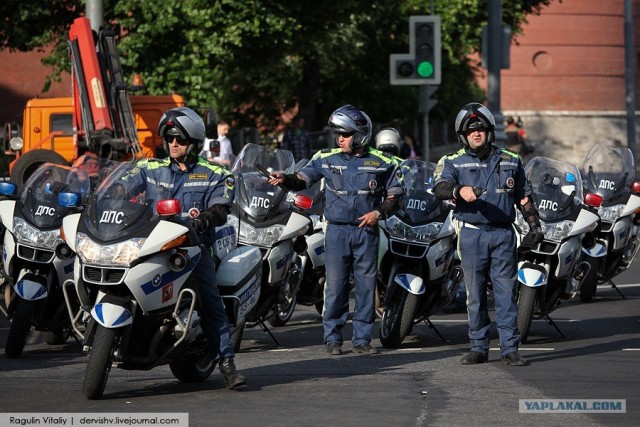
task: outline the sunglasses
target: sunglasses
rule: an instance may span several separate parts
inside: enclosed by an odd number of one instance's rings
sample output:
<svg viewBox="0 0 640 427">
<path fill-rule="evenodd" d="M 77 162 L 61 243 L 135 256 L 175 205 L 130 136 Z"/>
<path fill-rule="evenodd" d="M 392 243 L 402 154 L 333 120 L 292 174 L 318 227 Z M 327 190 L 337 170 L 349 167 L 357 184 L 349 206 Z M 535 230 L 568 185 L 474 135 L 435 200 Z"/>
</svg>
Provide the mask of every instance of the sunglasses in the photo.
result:
<svg viewBox="0 0 640 427">
<path fill-rule="evenodd" d="M 335 135 L 340 136 L 344 138 L 348 138 L 354 135 L 356 133 L 353 131 L 350 132 L 334 131 Z"/>
<path fill-rule="evenodd" d="M 184 146 L 188 144 L 189 142 L 188 140 L 180 138 L 180 137 L 168 135 L 163 136 L 164 140 L 167 144 L 171 144 L 174 140 L 179 145 Z"/>
</svg>

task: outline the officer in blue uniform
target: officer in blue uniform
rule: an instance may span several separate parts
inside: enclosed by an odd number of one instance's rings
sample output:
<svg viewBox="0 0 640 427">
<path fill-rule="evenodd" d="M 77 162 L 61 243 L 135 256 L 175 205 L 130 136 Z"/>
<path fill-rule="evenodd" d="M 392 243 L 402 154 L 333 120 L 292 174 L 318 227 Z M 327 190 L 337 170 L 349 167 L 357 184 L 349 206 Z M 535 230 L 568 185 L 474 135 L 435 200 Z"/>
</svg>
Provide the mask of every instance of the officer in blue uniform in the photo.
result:
<svg viewBox="0 0 640 427">
<path fill-rule="evenodd" d="M 515 218 L 515 204 L 520 208 L 530 228 L 530 233 L 525 239 L 532 245 L 542 241 L 543 235 L 537 211 L 530 196 L 531 190 L 525 176 L 521 159 L 516 153 L 491 145 L 495 138 L 495 118 L 483 104 L 471 103 L 464 106 L 456 117 L 455 129 L 463 148 L 453 154 L 444 156 L 436 167 L 434 194 L 441 199 L 455 199 L 456 205 L 453 215 L 458 233 L 458 248 L 467 287 L 467 305 L 471 351 L 460 360 L 463 366 L 488 362 L 490 320 L 487 307 L 487 281 L 489 276 L 493 285 L 496 319 L 500 340 L 501 359 L 504 363 L 515 366 L 525 365 L 526 361 L 517 353 L 520 340 L 516 319 L 517 261 L 515 232 L 511 225 Z"/>
<path fill-rule="evenodd" d="M 328 122 L 335 135 L 339 148 L 322 150 L 314 155 L 307 165 L 297 173 L 285 175 L 278 172 L 273 174 L 269 181 L 273 185 L 283 185 L 292 190 L 300 190 L 309 187 L 322 178 L 326 179 L 326 207 L 324 213 L 327 224 L 325 236 L 325 257 L 327 282 L 325 286 L 323 315 L 324 337 L 327 352 L 332 355 L 342 355 L 343 336 L 341 331 L 346 323 L 349 310 L 349 272 L 352 267 L 355 283 L 355 309 L 353 317 L 353 351 L 362 354 L 375 354 L 379 351 L 371 345 L 373 323 L 375 319 L 374 298 L 377 270 L 378 220 L 387 217 L 397 210 L 399 199 L 402 195 L 401 176 L 394 160 L 387 155 L 368 146 L 372 133 L 372 122 L 365 113 L 351 105 L 345 105 L 333 112 Z"/>
<path fill-rule="evenodd" d="M 220 166 L 212 164 L 198 156 L 205 138 L 205 125 L 200 116 L 189 108 L 181 107 L 169 110 L 160 119 L 158 133 L 163 139 L 163 147 L 170 157 L 163 159 L 144 159 L 139 161 L 134 169 L 125 178 L 125 187 L 129 194 L 136 195 L 145 190 L 147 198 L 163 199 L 174 198 L 179 200 L 183 209 L 182 217 L 191 223 L 205 248 L 193 274 L 199 286 L 199 294 L 202 308 L 199 312 L 213 362 L 218 364 L 227 388 L 236 389 L 244 385 L 246 381 L 244 377 L 238 373 L 235 364 L 228 320 L 215 280 L 215 268 L 210 249 L 212 243 L 210 229 L 225 223 L 234 198 L 234 178 L 228 170 Z"/>
</svg>

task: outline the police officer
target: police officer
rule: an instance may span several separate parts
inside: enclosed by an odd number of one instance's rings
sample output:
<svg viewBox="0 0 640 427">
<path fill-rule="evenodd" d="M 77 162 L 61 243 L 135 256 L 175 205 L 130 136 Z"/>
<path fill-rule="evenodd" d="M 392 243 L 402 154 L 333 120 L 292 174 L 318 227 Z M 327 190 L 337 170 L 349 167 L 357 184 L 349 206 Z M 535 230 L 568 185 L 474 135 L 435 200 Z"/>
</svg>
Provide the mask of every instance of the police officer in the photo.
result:
<svg viewBox="0 0 640 427">
<path fill-rule="evenodd" d="M 158 195 L 179 199 L 183 210 L 182 216 L 191 223 L 205 248 L 192 274 L 199 287 L 199 295 L 202 308 L 199 312 L 213 362 L 218 363 L 227 389 L 237 389 L 245 384 L 245 378 L 236 370 L 228 320 L 215 280 L 215 269 L 210 249 L 212 243 L 209 232 L 212 228 L 225 223 L 234 197 L 234 182 L 231 173 L 223 167 L 212 164 L 198 156 L 201 150 L 205 137 L 205 125 L 200 116 L 189 108 L 182 107 L 169 110 L 163 114 L 159 122 L 158 133 L 163 139 L 163 146 L 169 157 L 162 159 L 145 159 L 138 162 L 137 167 L 126 178 L 126 186 L 129 194 L 137 194 L 142 191 L 146 191 L 149 198 L 154 198 Z"/>
<path fill-rule="evenodd" d="M 383 153 L 368 146 L 372 133 L 372 125 L 368 115 L 351 105 L 345 105 L 332 112 L 328 122 L 335 136 L 339 148 L 322 150 L 314 155 L 307 165 L 296 174 L 273 173 L 269 181 L 273 185 L 283 185 L 292 190 L 300 190 L 309 187 L 324 177 L 327 183 L 325 217 L 328 222 L 325 235 L 325 257 L 327 282 L 325 286 L 323 318 L 324 340 L 327 352 L 332 355 L 342 355 L 342 329 L 346 323 L 349 310 L 349 294 L 348 275 L 352 267 L 355 283 L 355 309 L 353 317 L 353 351 L 362 354 L 375 354 L 379 351 L 371 345 L 373 323 L 375 319 L 374 298 L 377 271 L 378 221 L 396 211 L 403 190 L 400 183 L 401 175 L 392 159 Z"/>
<path fill-rule="evenodd" d="M 398 164 L 404 160 L 399 155 L 402 144 L 399 132 L 394 128 L 383 128 L 376 134 L 375 141 L 376 149 L 385 153 L 393 158 Z"/>
<path fill-rule="evenodd" d="M 455 129 L 463 148 L 453 154 L 444 156 L 436 167 L 434 194 L 441 199 L 455 199 L 456 205 L 453 215 L 458 233 L 458 247 L 467 289 L 467 305 L 471 351 L 460 360 L 464 366 L 488 362 L 490 320 L 487 307 L 487 281 L 490 276 L 494 292 L 496 320 L 500 339 L 501 358 L 504 363 L 515 366 L 525 365 L 526 361 L 518 353 L 520 338 L 516 323 L 517 307 L 516 303 L 517 273 L 516 239 L 512 224 L 515 219 L 514 202 L 520 208 L 531 230 L 526 239 L 535 245 L 544 239 L 537 212 L 532 200 L 530 187 L 525 177 L 521 159 L 516 153 L 491 145 L 495 139 L 495 118 L 483 104 L 469 103 L 462 108 L 455 119 Z"/>
</svg>

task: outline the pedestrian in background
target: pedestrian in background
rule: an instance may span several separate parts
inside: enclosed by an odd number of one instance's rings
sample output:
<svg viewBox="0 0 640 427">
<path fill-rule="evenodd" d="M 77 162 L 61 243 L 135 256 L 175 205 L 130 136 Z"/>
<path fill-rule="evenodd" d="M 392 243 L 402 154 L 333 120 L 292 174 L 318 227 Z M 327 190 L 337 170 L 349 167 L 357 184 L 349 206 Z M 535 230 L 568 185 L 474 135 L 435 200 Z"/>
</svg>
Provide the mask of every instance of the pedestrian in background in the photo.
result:
<svg viewBox="0 0 640 427">
<path fill-rule="evenodd" d="M 273 173 L 269 181 L 273 185 L 283 185 L 287 188 L 296 191 L 309 187 L 322 178 L 326 178 L 326 207 L 324 215 L 328 223 L 326 228 L 325 241 L 326 282 L 324 296 L 323 324 L 325 349 L 331 355 L 342 355 L 343 334 L 342 330 L 347 321 L 349 310 L 349 273 L 352 268 L 355 284 L 355 308 L 352 322 L 353 328 L 352 344 L 354 353 L 369 354 L 378 354 L 377 348 L 371 345 L 373 324 L 375 319 L 374 299 L 377 271 L 378 230 L 377 223 L 397 210 L 403 190 L 400 180 L 401 175 L 394 161 L 368 145 L 372 135 L 372 122 L 366 114 L 350 104 L 333 111 L 328 122 L 335 136 L 339 148 L 321 150 L 315 154 L 306 166 L 295 174 Z"/>
<path fill-rule="evenodd" d="M 304 127 L 305 121 L 302 116 L 296 116 L 293 120 L 289 129 L 285 132 L 280 148 L 285 150 L 289 150 L 293 153 L 295 161 L 297 162 L 303 159 L 311 159 L 311 145 L 312 143 L 310 135 Z"/>
<path fill-rule="evenodd" d="M 464 106 L 455 119 L 455 129 L 463 148 L 453 154 L 442 157 L 436 167 L 434 194 L 441 199 L 455 199 L 456 203 L 453 215 L 458 235 L 458 248 L 467 291 L 467 305 L 471 351 L 460 360 L 464 366 L 488 362 L 490 320 L 487 304 L 487 282 L 491 279 L 495 304 L 495 315 L 500 341 L 501 361 L 513 366 L 524 366 L 527 362 L 519 354 L 520 335 L 517 326 L 517 306 L 516 301 L 517 271 L 516 237 L 512 224 L 515 219 L 515 204 L 519 207 L 530 228 L 529 239 L 536 244 L 543 240 L 543 235 L 537 211 L 533 202 L 520 157 L 514 152 L 494 146 L 496 125 L 494 117 L 483 104 L 471 103 Z"/>
</svg>

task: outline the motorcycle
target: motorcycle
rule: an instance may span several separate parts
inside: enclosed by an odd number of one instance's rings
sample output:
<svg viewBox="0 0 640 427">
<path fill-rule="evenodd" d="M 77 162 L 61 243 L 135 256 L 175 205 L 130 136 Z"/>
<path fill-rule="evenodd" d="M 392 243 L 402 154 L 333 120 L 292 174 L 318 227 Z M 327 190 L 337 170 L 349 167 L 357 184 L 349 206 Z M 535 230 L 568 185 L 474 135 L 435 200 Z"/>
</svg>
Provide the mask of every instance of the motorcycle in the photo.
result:
<svg viewBox="0 0 640 427">
<path fill-rule="evenodd" d="M 404 194 L 400 208 L 393 216 L 380 223 L 379 264 L 378 282 L 383 306 L 379 335 L 381 344 L 386 348 L 398 348 L 416 323 L 424 321 L 442 337 L 429 320 L 430 316 L 453 301 L 458 286 L 462 278 L 462 269 L 454 264 L 454 255 L 457 238 L 452 221 L 452 205 L 436 198 L 432 192 L 435 164 L 416 160 L 405 160 L 400 165 L 403 175 Z"/>
<path fill-rule="evenodd" d="M 250 143 L 244 146 L 233 165 L 232 169 L 236 182 L 236 194 L 232 211 L 227 221 L 237 229 L 239 245 L 255 245 L 262 251 L 263 267 L 262 287 L 259 300 L 254 310 L 247 315 L 247 321 L 259 325 L 277 342 L 264 323 L 265 319 L 273 326 L 284 326 L 291 317 L 295 307 L 302 274 L 300 255 L 306 250 L 305 234 L 310 226 L 310 220 L 303 210 L 312 207 L 309 198 L 302 195 L 294 196 L 283 188 L 273 186 L 267 182 L 266 175 L 273 171 L 292 173 L 295 165 L 293 154 L 286 150 L 274 150 Z"/>
<path fill-rule="evenodd" d="M 57 249 L 77 254 L 73 266 L 73 278 L 64 285 L 74 288 L 85 315 L 74 318 L 85 325 L 84 349 L 88 356 L 82 392 L 89 399 L 98 399 L 103 395 L 112 365 L 131 370 L 148 370 L 167 363 L 173 375 L 182 382 L 206 381 L 215 367 L 207 355 L 207 347 L 200 320 L 197 286 L 191 274 L 202 255 L 202 247 L 193 228 L 180 217 L 182 211 L 179 200 L 167 198 L 159 188 L 158 200 L 148 199 L 145 194 L 128 194 L 125 181 L 136 165 L 132 163 L 125 163 L 116 168 L 96 191 L 82 214 L 68 215 L 63 221 L 62 230 L 66 241 Z M 233 289 L 226 292 L 227 314 L 242 323 L 242 316 L 251 310 L 258 299 L 261 273 L 259 249 L 251 247 L 234 248 L 235 231 L 231 226 L 217 229 L 214 247 L 218 261 L 218 281 L 221 288 Z"/>
<path fill-rule="evenodd" d="M 528 225 L 518 209 L 515 224 L 519 245 L 517 319 L 517 326 L 523 343 L 527 341 L 533 316 L 543 317 L 563 336 L 561 331 L 548 315 L 566 302 L 576 296 L 593 266 L 583 258 L 583 248 L 592 249 L 594 240 L 592 233 L 598 225 L 600 220 L 595 209 L 601 201 L 600 196 L 590 193 L 583 196 L 582 181 L 577 167 L 572 164 L 543 157 L 534 157 L 525 166 L 525 175 L 531 184 L 533 192 L 531 196 L 539 214 L 540 221 L 544 235 L 544 241 L 534 246 L 527 242 Z"/>
<path fill-rule="evenodd" d="M 634 182 L 635 166 L 633 155 L 628 147 L 614 147 L 596 143 L 586 155 L 581 173 L 585 190 L 603 196 L 602 206 L 598 207 L 598 213 L 601 218 L 601 225 L 597 237 L 597 244 L 594 250 L 588 252 L 587 257 L 591 263 L 596 258 L 601 258 L 598 268 L 586 279 L 580 291 L 580 299 L 584 302 L 591 301 L 596 292 L 597 284 L 609 282 L 623 298 L 624 296 L 611 280 L 627 269 L 635 257 L 639 249 L 638 232 L 640 228 L 640 218 L 636 212 L 640 207 L 640 182 Z"/>
<path fill-rule="evenodd" d="M 65 187 L 79 195 L 89 195 L 96 186 L 104 172 L 114 167 L 113 161 L 83 155 L 71 167 L 48 163 L 41 165 L 26 182 L 20 195 L 15 197 L 16 185 L 9 182 L 0 183 L 0 192 L 9 198 L 0 202 L 2 225 L 6 229 L 3 240 L 3 275 L 6 279 L 4 292 L 7 315 L 11 322 L 5 346 L 5 354 L 10 358 L 17 358 L 22 354 L 31 328 L 43 332 L 44 341 L 51 345 L 63 344 L 71 335 L 71 327 L 61 286 L 73 273 L 73 258 L 67 253 L 57 253 L 56 248 L 61 241 L 59 230 L 65 216 L 76 211 L 74 207 L 58 207 L 58 196 L 52 189 L 52 182 L 61 188 Z M 77 309 L 77 301 L 73 299 L 72 303 Z"/>
</svg>

